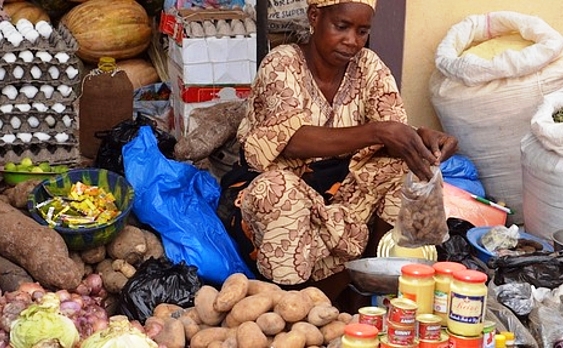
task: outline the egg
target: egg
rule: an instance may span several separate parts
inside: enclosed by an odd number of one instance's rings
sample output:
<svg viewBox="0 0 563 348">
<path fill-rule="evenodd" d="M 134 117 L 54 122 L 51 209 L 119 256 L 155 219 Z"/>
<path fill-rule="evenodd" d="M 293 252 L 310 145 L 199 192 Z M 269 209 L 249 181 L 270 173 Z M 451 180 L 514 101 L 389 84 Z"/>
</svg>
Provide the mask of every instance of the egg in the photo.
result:
<svg viewBox="0 0 563 348">
<path fill-rule="evenodd" d="M 19 47 L 22 41 L 23 41 L 23 37 L 20 33 L 16 31 L 17 32 L 13 32 L 7 35 L 6 38 L 14 47 Z"/>
<path fill-rule="evenodd" d="M 45 121 L 49 127 L 51 127 L 55 126 L 56 122 L 55 118 L 53 116 L 49 115 L 50 116 L 45 117 Z"/>
<path fill-rule="evenodd" d="M 16 98 L 18 94 L 18 91 L 15 86 L 11 85 L 6 85 L 6 86 L 2 88 L 2 94 L 9 98 L 8 99 L 12 100 Z"/>
<path fill-rule="evenodd" d="M 52 59 L 53 58 L 51 54 L 45 51 L 37 51 L 35 54 L 35 56 L 39 58 L 44 62 L 50 62 Z"/>
<path fill-rule="evenodd" d="M 39 34 L 36 30 L 32 29 L 23 35 L 26 40 L 32 43 L 35 43 L 39 37 Z"/>
<path fill-rule="evenodd" d="M 70 86 L 62 84 L 64 85 L 58 85 L 57 89 L 61 94 L 63 97 L 67 97 L 71 94 L 72 90 L 72 89 Z"/>
<path fill-rule="evenodd" d="M 24 93 L 25 94 L 27 98 L 34 98 L 38 92 L 39 90 L 38 88 L 32 85 L 25 85 L 20 88 L 20 92 Z"/>
<path fill-rule="evenodd" d="M 70 57 L 67 53 L 63 52 L 59 52 L 55 54 L 55 58 L 61 63 L 66 63 L 70 58 Z"/>
<path fill-rule="evenodd" d="M 33 24 L 26 18 L 20 18 L 15 24 L 16 29 L 21 32 L 25 29 L 28 28 L 33 28 Z"/>
<path fill-rule="evenodd" d="M 50 68 L 49 66 L 48 72 L 52 79 L 58 79 L 60 75 L 60 71 L 59 70 L 56 66 L 51 66 Z"/>
<path fill-rule="evenodd" d="M 16 138 L 17 137 L 13 134 L 5 134 L 4 136 L 0 138 L 2 140 L 6 143 L 10 144 L 14 142 Z"/>
<path fill-rule="evenodd" d="M 29 104 L 25 104 L 21 103 L 23 104 L 15 104 L 15 108 L 22 112 L 27 112 L 31 110 L 31 105 Z"/>
<path fill-rule="evenodd" d="M 14 78 L 19 80 L 20 79 L 24 76 L 25 71 L 24 70 L 21 66 L 16 66 L 13 70 L 12 74 L 14 77 Z"/>
<path fill-rule="evenodd" d="M 36 109 L 37 111 L 41 112 L 45 112 L 49 109 L 48 108 L 44 103 L 38 102 L 34 102 L 33 104 L 32 102 L 32 107 Z M 51 115 L 50 117 L 52 117 Z"/>
<path fill-rule="evenodd" d="M 72 124 L 72 118 L 70 116 L 66 115 L 64 116 L 63 116 L 62 120 L 64 124 L 66 127 L 70 127 Z"/>
<path fill-rule="evenodd" d="M 51 105 L 51 109 L 60 114 L 61 113 L 67 108 L 61 103 L 55 103 L 52 107 Z"/>
<path fill-rule="evenodd" d="M 76 76 L 77 76 L 79 72 L 76 68 L 72 66 L 68 66 L 66 70 L 65 71 L 67 75 L 70 79 L 72 79 Z"/>
<path fill-rule="evenodd" d="M 46 141 L 50 139 L 51 137 L 50 135 L 44 132 L 36 132 L 32 134 L 34 135 L 33 136 L 37 138 L 38 140 L 42 141 Z"/>
<path fill-rule="evenodd" d="M 0 21 L 0 30 L 3 31 L 7 29 L 5 28 L 10 28 L 16 29 L 10 21 Z"/>
<path fill-rule="evenodd" d="M 4 80 L 4 78 L 6 74 L 6 70 L 4 68 L 0 68 L 0 80 Z"/>
<path fill-rule="evenodd" d="M 43 85 L 40 87 L 40 91 L 42 91 L 47 99 L 51 98 L 53 94 L 54 90 L 54 87 L 50 85 Z"/>
<path fill-rule="evenodd" d="M 3 60 L 8 63 L 13 63 L 15 62 L 17 58 L 15 54 L 11 52 L 7 52 L 2 56 L 2 60 Z"/>
<path fill-rule="evenodd" d="M 30 73 L 33 78 L 37 80 L 38 79 L 40 79 L 43 73 L 41 69 L 37 66 L 35 65 L 30 69 Z"/>
<path fill-rule="evenodd" d="M 53 31 L 53 29 L 51 25 L 47 22 L 43 20 L 36 22 L 35 28 L 38 32 L 43 38 L 48 39 Z"/>
<path fill-rule="evenodd" d="M 11 113 L 13 109 L 13 105 L 11 104 L 4 104 L 0 106 L 0 111 L 4 113 Z"/>
<path fill-rule="evenodd" d="M 11 125 L 13 129 L 19 129 L 21 125 L 21 121 L 18 117 L 14 116 L 10 119 L 10 125 Z"/>
<path fill-rule="evenodd" d="M 3 122 L 4 121 L 0 120 L 0 130 L 3 126 Z"/>
<path fill-rule="evenodd" d="M 23 141 L 24 143 L 28 143 L 30 142 L 32 138 L 32 134 L 27 132 L 23 132 L 21 133 L 17 133 L 16 137 Z"/>
<path fill-rule="evenodd" d="M 30 126 L 30 127 L 35 128 L 39 126 L 40 122 L 38 118 L 34 116 L 32 116 L 28 118 L 27 121 Z"/>
<path fill-rule="evenodd" d="M 60 143 L 62 143 L 68 141 L 69 137 L 69 135 L 65 133 L 57 133 L 55 136 L 56 141 Z"/>
<path fill-rule="evenodd" d="M 19 58 L 23 60 L 24 62 L 28 63 L 32 62 L 32 61 L 34 57 L 33 53 L 29 50 L 23 50 L 18 54 Z"/>
</svg>

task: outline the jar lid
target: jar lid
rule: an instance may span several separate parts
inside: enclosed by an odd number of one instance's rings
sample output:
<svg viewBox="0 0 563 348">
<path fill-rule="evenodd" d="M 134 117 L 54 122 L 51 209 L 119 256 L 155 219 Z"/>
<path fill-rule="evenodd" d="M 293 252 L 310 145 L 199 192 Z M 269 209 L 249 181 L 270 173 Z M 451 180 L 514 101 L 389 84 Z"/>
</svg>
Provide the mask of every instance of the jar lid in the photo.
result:
<svg viewBox="0 0 563 348">
<path fill-rule="evenodd" d="M 453 273 L 453 277 L 458 280 L 471 283 L 483 283 L 487 281 L 487 276 L 485 273 L 475 270 L 468 269 L 466 270 L 457 271 Z"/>
<path fill-rule="evenodd" d="M 408 264 L 401 267 L 401 273 L 405 275 L 416 277 L 426 277 L 433 276 L 435 273 L 435 269 L 430 266 L 422 264 L 411 263 L 413 264 Z"/>
<path fill-rule="evenodd" d="M 451 275 L 456 271 L 464 270 L 468 268 L 467 267 L 461 263 L 448 261 L 441 261 L 443 262 L 438 262 L 434 263 L 432 267 L 434 268 L 437 274 Z"/>
<path fill-rule="evenodd" d="M 377 337 L 379 330 L 375 326 L 367 324 L 359 323 L 354 323 L 350 324 L 347 324 L 344 329 L 344 333 L 349 336 L 363 338 L 370 338 Z"/>
<path fill-rule="evenodd" d="M 505 347 L 506 345 L 506 338 L 504 335 L 500 334 L 496 334 L 494 337 L 495 341 L 495 347 L 498 348 Z"/>
</svg>

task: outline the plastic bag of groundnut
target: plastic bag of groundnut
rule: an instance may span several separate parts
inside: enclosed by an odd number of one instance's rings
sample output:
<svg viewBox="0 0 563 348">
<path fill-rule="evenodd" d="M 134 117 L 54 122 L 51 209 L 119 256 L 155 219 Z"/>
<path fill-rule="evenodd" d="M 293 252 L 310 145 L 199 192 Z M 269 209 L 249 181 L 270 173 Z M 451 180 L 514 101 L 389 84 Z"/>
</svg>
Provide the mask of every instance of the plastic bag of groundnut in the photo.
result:
<svg viewBox="0 0 563 348">
<path fill-rule="evenodd" d="M 392 237 L 396 244 L 402 247 L 406 247 L 413 248 L 425 245 L 439 245 L 448 240 L 449 236 L 443 197 L 443 184 L 442 175 L 439 167 L 434 166 L 431 168 L 434 174 L 430 181 L 420 181 L 417 176 L 410 172 L 407 174 L 401 190 L 401 206 L 395 227 L 392 233 Z"/>
</svg>

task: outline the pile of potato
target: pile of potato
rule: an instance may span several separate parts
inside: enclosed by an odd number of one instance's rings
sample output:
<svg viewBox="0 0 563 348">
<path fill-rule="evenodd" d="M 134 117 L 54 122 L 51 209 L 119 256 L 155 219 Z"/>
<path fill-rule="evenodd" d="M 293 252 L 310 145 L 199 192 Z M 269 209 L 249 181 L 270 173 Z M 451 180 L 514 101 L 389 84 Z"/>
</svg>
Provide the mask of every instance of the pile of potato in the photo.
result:
<svg viewBox="0 0 563 348">
<path fill-rule="evenodd" d="M 205 284 L 195 295 L 194 307 L 186 309 L 173 305 L 162 304 L 156 307 L 153 316 L 147 319 L 145 327 L 148 331 L 155 326 L 163 329 L 153 338 L 156 342 L 169 348 L 181 348 L 187 346 L 194 348 L 289 348 L 338 347 L 345 325 L 358 319 L 347 313 L 340 313 L 338 309 L 332 305 L 330 299 L 317 287 L 308 287 L 298 291 L 283 290 L 275 284 L 247 278 L 244 274 L 236 273 L 227 278 L 220 290 Z"/>
</svg>

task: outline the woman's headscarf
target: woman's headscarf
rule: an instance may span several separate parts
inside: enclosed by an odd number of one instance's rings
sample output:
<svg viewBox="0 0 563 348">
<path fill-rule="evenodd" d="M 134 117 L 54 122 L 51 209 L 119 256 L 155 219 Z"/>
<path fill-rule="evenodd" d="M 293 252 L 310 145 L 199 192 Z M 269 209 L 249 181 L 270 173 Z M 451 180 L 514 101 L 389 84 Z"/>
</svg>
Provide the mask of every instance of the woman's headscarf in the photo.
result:
<svg viewBox="0 0 563 348">
<path fill-rule="evenodd" d="M 377 0 L 307 0 L 308 5 L 316 5 L 317 7 L 321 7 L 340 4 L 343 3 L 361 3 L 366 4 L 370 6 L 375 9 L 376 4 Z"/>
</svg>

